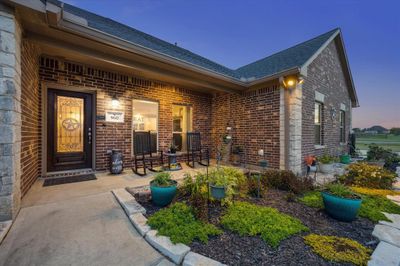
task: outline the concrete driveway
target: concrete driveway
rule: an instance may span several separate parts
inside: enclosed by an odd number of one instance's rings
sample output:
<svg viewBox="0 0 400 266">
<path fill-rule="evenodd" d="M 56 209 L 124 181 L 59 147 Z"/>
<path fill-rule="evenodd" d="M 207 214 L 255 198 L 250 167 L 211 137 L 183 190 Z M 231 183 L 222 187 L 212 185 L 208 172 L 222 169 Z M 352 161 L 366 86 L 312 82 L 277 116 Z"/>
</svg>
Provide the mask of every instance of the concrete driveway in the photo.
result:
<svg viewBox="0 0 400 266">
<path fill-rule="evenodd" d="M 99 194 L 80 197 L 39 205 L 22 208 L 8 235 L 0 246 L 0 265 L 10 265 L 14 266 L 25 265 L 155 265 L 164 260 L 162 256 L 142 239 L 132 226 L 118 203 L 110 192 L 104 192 Z"/>
</svg>

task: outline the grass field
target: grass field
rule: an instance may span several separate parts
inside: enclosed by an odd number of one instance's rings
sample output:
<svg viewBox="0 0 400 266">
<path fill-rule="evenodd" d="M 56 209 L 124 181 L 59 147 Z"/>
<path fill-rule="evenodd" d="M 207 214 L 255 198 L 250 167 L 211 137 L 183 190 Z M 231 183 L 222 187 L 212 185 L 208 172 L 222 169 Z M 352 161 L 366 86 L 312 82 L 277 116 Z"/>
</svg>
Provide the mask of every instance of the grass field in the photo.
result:
<svg viewBox="0 0 400 266">
<path fill-rule="evenodd" d="M 356 141 L 356 148 L 362 150 L 368 150 L 368 146 L 373 143 L 374 143 L 384 148 L 389 149 L 390 149 L 395 152 L 400 152 L 400 136 L 391 135 L 387 134 L 380 134 L 376 135 L 367 135 L 357 136 Z"/>
</svg>

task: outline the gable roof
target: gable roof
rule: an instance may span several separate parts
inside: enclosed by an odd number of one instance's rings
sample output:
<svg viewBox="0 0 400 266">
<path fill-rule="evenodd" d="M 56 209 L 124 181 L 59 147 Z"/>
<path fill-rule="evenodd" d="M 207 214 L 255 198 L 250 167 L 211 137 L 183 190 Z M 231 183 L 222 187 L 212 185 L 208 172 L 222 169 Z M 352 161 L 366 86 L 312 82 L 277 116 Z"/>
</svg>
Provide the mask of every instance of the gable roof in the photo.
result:
<svg viewBox="0 0 400 266">
<path fill-rule="evenodd" d="M 110 19 L 90 12 L 57 0 L 48 0 L 48 1 L 63 7 L 64 11 L 85 19 L 89 27 L 114 36 L 124 40 L 149 49 L 154 51 L 209 70 L 240 80 L 257 79 L 273 75 L 289 69 L 302 66 L 310 57 L 314 55 L 323 44 L 339 30 L 335 29 L 314 38 L 282 51 L 247 65 L 234 70 L 212 61 L 183 48 L 167 42 L 153 36 Z"/>
<path fill-rule="evenodd" d="M 224 77 L 243 86 L 251 86 L 270 79 L 276 78 L 281 75 L 286 75 L 290 73 L 299 72 L 310 64 L 315 58 L 331 41 L 335 39 L 338 46 L 343 67 L 354 106 L 358 106 L 358 102 L 340 30 L 337 28 L 309 40 L 301 43 L 249 64 L 236 69 L 231 69 L 194 53 L 186 49 L 180 47 L 108 18 L 93 13 L 57 0 L 40 0 L 47 8 L 46 4 L 49 3 L 61 8 L 63 14 L 62 17 L 71 22 L 80 24 L 87 28 L 126 42 L 134 46 L 162 57 L 171 59 L 177 63 L 182 63 L 187 67 L 195 67 L 196 70 L 204 70 L 212 74 L 216 74 L 220 77 Z M 71 15 L 76 17 L 71 19 Z"/>
</svg>

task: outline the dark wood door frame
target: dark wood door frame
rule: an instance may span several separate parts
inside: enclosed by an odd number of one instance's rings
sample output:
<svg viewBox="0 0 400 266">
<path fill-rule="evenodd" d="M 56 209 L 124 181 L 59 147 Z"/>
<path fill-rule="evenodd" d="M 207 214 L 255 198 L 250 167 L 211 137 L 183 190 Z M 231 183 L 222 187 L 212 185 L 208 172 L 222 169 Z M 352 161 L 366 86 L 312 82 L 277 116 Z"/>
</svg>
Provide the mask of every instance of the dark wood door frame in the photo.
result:
<svg viewBox="0 0 400 266">
<path fill-rule="evenodd" d="M 95 98 L 92 93 L 88 93 L 76 91 L 57 89 L 49 88 L 47 91 L 47 117 L 45 118 L 47 121 L 47 128 L 46 132 L 47 138 L 47 148 L 46 157 L 47 172 L 62 171 L 66 171 L 80 169 L 93 168 L 94 149 L 95 135 L 94 120 Z M 56 148 L 56 142 L 55 140 L 57 136 L 56 117 L 57 110 L 56 101 L 56 96 L 78 97 L 84 100 L 84 124 L 83 137 L 84 141 L 83 152 L 73 153 L 57 153 Z M 91 136 L 89 138 L 89 132 Z"/>
</svg>

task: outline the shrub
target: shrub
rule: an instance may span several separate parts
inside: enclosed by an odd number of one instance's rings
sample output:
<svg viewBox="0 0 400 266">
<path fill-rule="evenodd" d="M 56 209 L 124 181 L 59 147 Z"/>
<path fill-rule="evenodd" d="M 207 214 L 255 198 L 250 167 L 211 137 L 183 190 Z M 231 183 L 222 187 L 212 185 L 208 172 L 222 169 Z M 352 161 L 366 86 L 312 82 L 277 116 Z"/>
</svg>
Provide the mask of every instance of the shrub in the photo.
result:
<svg viewBox="0 0 400 266">
<path fill-rule="evenodd" d="M 263 173 L 262 182 L 268 186 L 287 191 L 290 191 L 296 194 L 300 194 L 313 189 L 313 183 L 311 178 L 303 178 L 296 176 L 293 172 L 285 170 L 281 171 L 282 170 L 274 170 L 270 169 L 272 170 L 267 170 Z"/>
<path fill-rule="evenodd" d="M 249 236 L 261 235 L 261 238 L 273 247 L 277 247 L 281 241 L 294 234 L 304 231 L 308 231 L 309 229 L 301 223 L 301 221 L 288 215 L 280 213 L 279 211 L 273 208 L 259 206 L 245 202 L 236 202 L 227 208 L 227 212 L 221 219 L 221 224 L 227 228 L 242 235 L 251 235 Z"/>
<path fill-rule="evenodd" d="M 314 234 L 311 234 L 304 237 L 305 243 L 311 247 L 314 253 L 318 254 L 318 255 L 327 260 L 337 262 L 352 263 L 356 265 L 367 265 L 368 261 L 369 261 L 372 250 L 351 239 L 334 236 L 326 236 Z"/>
<path fill-rule="evenodd" d="M 392 183 L 397 179 L 395 174 L 379 166 L 366 164 L 367 163 L 355 163 L 348 166 L 348 173 L 340 177 L 339 180 L 343 183 L 347 185 L 351 185 L 363 187 L 383 189 L 388 189 L 392 187 Z"/>
<path fill-rule="evenodd" d="M 183 203 L 176 203 L 168 208 L 162 209 L 150 217 L 149 218 L 147 224 L 153 229 L 158 230 L 158 234 L 170 237 L 171 241 L 174 243 L 179 243 L 190 244 L 195 238 L 207 244 L 209 235 L 217 235 L 222 233 L 222 231 L 213 225 L 195 219 L 192 210 L 192 208 Z"/>
<path fill-rule="evenodd" d="M 375 144 L 371 144 L 370 146 L 369 144 L 369 149 L 367 153 L 367 160 L 370 161 L 375 161 L 386 160 L 387 157 L 391 156 L 392 153 L 391 150 L 387 149 L 385 149 Z"/>
<path fill-rule="evenodd" d="M 366 218 L 374 222 L 378 222 L 380 220 L 391 221 L 381 212 L 400 214 L 400 206 L 397 205 L 390 200 L 384 197 L 378 196 L 368 196 L 364 195 L 362 198 L 362 203 L 358 215 L 362 217 Z M 318 191 L 313 191 L 307 193 L 298 200 L 306 205 L 310 207 L 322 209 L 324 208 L 323 201 L 322 197 Z"/>
<path fill-rule="evenodd" d="M 206 174 L 201 173 L 197 173 L 193 179 L 190 174 L 186 174 L 183 182 L 182 189 L 183 194 L 189 197 L 189 201 L 191 206 L 193 207 L 193 211 L 197 219 L 204 221 L 208 221 L 208 182 Z"/>
<path fill-rule="evenodd" d="M 159 187 L 165 187 L 170 186 L 173 184 L 175 184 L 175 182 L 176 181 L 172 180 L 171 174 L 168 172 L 162 172 L 156 174 L 151 182 L 152 185 Z"/>
<path fill-rule="evenodd" d="M 260 195 L 262 198 L 265 194 L 267 190 L 267 186 L 265 181 L 264 183 L 262 178 L 266 176 L 255 174 L 249 174 L 247 178 L 248 178 L 248 193 L 249 195 L 254 197 L 257 196 L 258 192 L 258 178 L 260 178 Z"/>
<path fill-rule="evenodd" d="M 241 170 L 231 167 L 219 167 L 211 170 L 209 176 L 209 180 L 211 184 L 214 184 L 220 186 L 226 186 L 225 194 L 225 198 L 221 201 L 223 205 L 229 205 L 232 203 L 233 197 L 237 195 L 241 197 L 245 197 L 248 192 L 248 188 L 247 179 Z"/>
<path fill-rule="evenodd" d="M 394 153 L 390 153 L 392 154 L 386 158 L 385 161 L 384 167 L 389 170 L 393 172 L 396 172 L 396 169 L 399 165 L 400 167 L 400 156 Z"/>
</svg>

